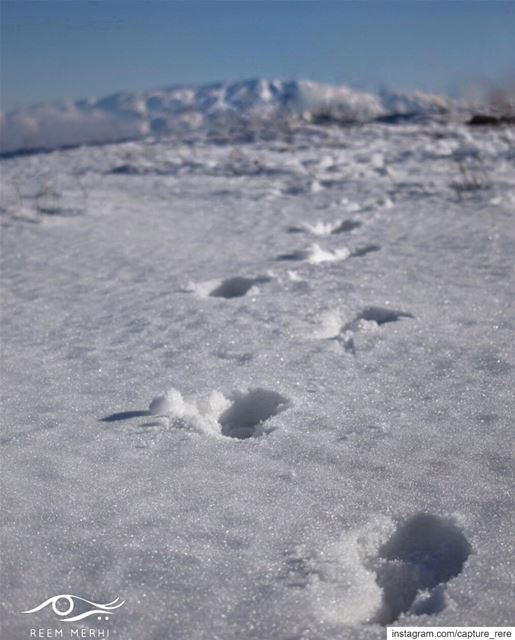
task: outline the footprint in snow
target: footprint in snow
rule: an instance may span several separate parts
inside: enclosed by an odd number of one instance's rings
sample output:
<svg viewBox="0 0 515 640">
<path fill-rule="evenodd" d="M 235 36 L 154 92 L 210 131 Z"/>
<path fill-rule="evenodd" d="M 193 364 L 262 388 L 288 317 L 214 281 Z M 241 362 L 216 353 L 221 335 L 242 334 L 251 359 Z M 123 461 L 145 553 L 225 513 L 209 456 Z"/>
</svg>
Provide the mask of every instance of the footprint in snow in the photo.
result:
<svg viewBox="0 0 515 640">
<path fill-rule="evenodd" d="M 355 339 L 354 341 L 355 333 L 366 329 L 367 325 L 372 324 L 372 326 L 379 327 L 385 324 L 395 322 L 405 318 L 414 319 L 414 316 L 410 313 L 393 309 L 373 306 L 365 308 L 357 315 L 355 319 L 343 326 L 336 338 L 343 346 L 346 351 L 352 354 L 356 353 Z"/>
<path fill-rule="evenodd" d="M 427 513 L 420 513 L 413 516 L 400 525 L 390 538 L 379 550 L 376 562 L 376 582 L 382 588 L 383 600 L 380 608 L 372 621 L 384 625 L 391 624 L 403 614 L 414 615 L 433 615 L 444 609 L 447 603 L 446 590 L 446 583 L 461 573 L 465 563 L 471 552 L 471 547 L 460 528 L 451 520 Z"/>
<path fill-rule="evenodd" d="M 312 336 L 317 339 L 326 339 L 338 341 L 344 348 L 348 352 L 353 354 L 356 352 L 355 337 L 358 332 L 364 332 L 368 330 L 373 330 L 386 324 L 402 320 L 403 318 L 414 319 L 414 316 L 410 313 L 391 308 L 375 306 L 370 306 L 364 308 L 354 319 L 349 322 L 343 323 L 340 313 L 336 310 L 323 313 L 319 319 L 319 325 Z"/>
<path fill-rule="evenodd" d="M 219 297 L 228 299 L 237 297 L 241 297 L 245 295 L 254 287 L 259 284 L 262 284 L 270 281 L 270 278 L 264 276 L 253 278 L 239 277 L 233 277 L 224 280 L 208 294 L 212 297 Z"/>
<path fill-rule="evenodd" d="M 381 246 L 377 244 L 369 244 L 362 247 L 357 248 L 351 253 L 351 257 L 362 257 L 370 253 L 380 251 Z"/>
<path fill-rule="evenodd" d="M 414 317 L 411 313 L 397 310 L 390 308 L 374 306 L 370 306 L 365 308 L 358 314 L 354 320 L 347 324 L 342 328 L 342 332 L 349 329 L 357 328 L 361 321 L 372 322 L 376 323 L 379 326 L 389 323 L 398 321 L 402 318 L 407 318 L 414 319 Z"/>
<path fill-rule="evenodd" d="M 269 434 L 274 429 L 266 422 L 290 406 L 288 399 L 277 392 L 262 388 L 256 388 L 245 391 L 235 391 L 227 398 L 220 392 L 214 391 L 207 397 L 186 398 L 176 389 L 172 388 L 165 394 L 154 398 L 150 404 L 149 410 L 151 414 L 167 418 L 170 424 L 176 423 L 203 434 L 226 437 L 243 440 Z"/>
<path fill-rule="evenodd" d="M 419 512 L 396 525 L 390 518 L 377 517 L 365 526 L 345 531 L 339 541 L 329 544 L 323 551 L 303 556 L 309 559 L 310 574 L 316 574 L 317 580 L 308 579 L 306 585 L 315 609 L 322 619 L 334 624 L 392 624 L 402 616 L 434 615 L 446 608 L 450 599 L 447 593 L 447 583 L 461 573 L 472 550 L 463 532 L 454 520 L 427 513 Z M 300 578 L 306 573 L 301 565 Z"/>
<path fill-rule="evenodd" d="M 245 393 L 235 392 L 232 396 L 233 403 L 220 417 L 221 431 L 224 436 L 240 439 L 260 436 L 270 432 L 265 423 L 270 418 L 285 410 L 289 405 L 288 400 L 279 393 L 261 388 L 256 388 Z"/>
<path fill-rule="evenodd" d="M 221 280 L 213 280 L 205 282 L 191 284 L 183 290 L 189 292 L 194 292 L 203 297 L 211 297 L 229 299 L 241 297 L 245 296 L 248 292 L 258 293 L 260 285 L 270 282 L 272 278 L 268 276 L 246 277 L 240 276 L 236 276 Z"/>
</svg>

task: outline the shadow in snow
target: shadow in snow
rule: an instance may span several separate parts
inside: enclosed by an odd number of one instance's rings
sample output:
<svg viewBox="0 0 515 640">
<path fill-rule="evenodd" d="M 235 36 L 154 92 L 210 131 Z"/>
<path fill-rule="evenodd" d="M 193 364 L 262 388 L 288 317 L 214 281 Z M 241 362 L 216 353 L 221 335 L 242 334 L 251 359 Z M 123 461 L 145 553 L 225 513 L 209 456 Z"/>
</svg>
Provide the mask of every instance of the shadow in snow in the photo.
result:
<svg viewBox="0 0 515 640">
<path fill-rule="evenodd" d="M 351 257 L 362 257 L 370 253 L 375 252 L 381 250 L 381 246 L 377 244 L 370 244 L 356 249 L 352 252 Z"/>
<path fill-rule="evenodd" d="M 288 399 L 276 392 L 260 388 L 255 388 L 246 393 L 234 392 L 232 405 L 218 418 L 222 428 L 222 434 L 227 437 L 235 438 L 241 440 L 262 435 L 268 432 L 263 423 L 273 416 L 288 408 L 289 404 Z"/>
<path fill-rule="evenodd" d="M 397 321 L 402 318 L 407 318 L 414 319 L 414 317 L 411 313 L 400 311 L 393 309 L 371 306 L 362 310 L 362 312 L 355 318 L 358 320 L 362 319 L 368 321 L 374 321 L 380 326 L 387 323 Z"/>
<path fill-rule="evenodd" d="M 339 225 L 331 231 L 332 234 L 336 234 L 349 232 L 361 226 L 363 224 L 359 221 L 350 219 L 349 220 L 345 220 Z"/>
<path fill-rule="evenodd" d="M 270 282 L 270 278 L 265 276 L 260 276 L 253 278 L 249 278 L 237 276 L 236 277 L 228 278 L 224 280 L 214 289 L 208 294 L 212 297 L 217 297 L 229 299 L 244 296 L 254 285 L 267 283 Z"/>
<path fill-rule="evenodd" d="M 138 411 L 129 411 L 114 413 L 105 417 L 101 418 L 100 421 L 105 422 L 111 422 L 122 421 L 131 419 L 135 418 L 151 416 L 153 414 L 148 410 L 142 410 Z"/>
</svg>

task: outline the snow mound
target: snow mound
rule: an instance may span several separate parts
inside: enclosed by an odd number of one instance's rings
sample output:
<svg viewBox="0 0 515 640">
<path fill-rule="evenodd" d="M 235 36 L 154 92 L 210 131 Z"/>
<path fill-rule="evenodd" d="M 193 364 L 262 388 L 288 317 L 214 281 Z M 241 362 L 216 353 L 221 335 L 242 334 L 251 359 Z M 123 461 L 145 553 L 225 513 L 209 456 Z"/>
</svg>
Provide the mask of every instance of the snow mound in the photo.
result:
<svg viewBox="0 0 515 640">
<path fill-rule="evenodd" d="M 284 261 L 305 261 L 311 264 L 315 265 L 327 262 L 336 262 L 345 260 L 352 255 L 350 250 L 345 247 L 333 250 L 323 249 L 319 244 L 315 243 L 308 248 L 296 250 L 290 253 L 279 255 L 275 260 Z"/>
<path fill-rule="evenodd" d="M 346 86 L 337 86 L 327 85 L 311 82 L 304 82 L 298 84 L 298 104 L 308 119 L 319 121 L 325 118 L 343 122 L 363 122 L 372 120 L 384 114 L 384 110 L 379 96 L 363 92 L 356 91 Z"/>
<path fill-rule="evenodd" d="M 312 264 L 319 264 L 325 262 L 335 262 L 347 259 L 351 254 L 350 250 L 346 247 L 337 249 L 333 251 L 323 249 L 317 244 L 313 244 L 311 248 L 308 251 L 307 260 Z"/>
<path fill-rule="evenodd" d="M 207 398 L 193 399 L 186 399 L 176 388 L 171 388 L 168 392 L 153 399 L 149 406 L 150 414 L 167 417 L 172 421 L 182 422 L 187 426 L 200 433 L 216 436 L 220 435 L 220 425 L 217 418 L 230 406 L 230 402 L 221 392 L 215 391 L 211 392 Z"/>
<path fill-rule="evenodd" d="M 339 336 L 343 325 L 342 319 L 339 310 L 329 310 L 322 313 L 319 319 L 318 325 L 313 334 L 313 337 L 317 339 L 331 339 Z"/>
<path fill-rule="evenodd" d="M 289 227 L 288 231 L 291 233 L 309 233 L 316 236 L 328 236 L 334 234 L 344 233 L 349 232 L 361 226 L 361 222 L 357 220 L 348 219 L 346 220 L 338 220 L 331 222 L 318 221 L 314 223 L 302 222 L 297 226 Z"/>
<path fill-rule="evenodd" d="M 418 92 L 388 92 L 386 91 L 381 93 L 381 103 L 386 116 L 392 118 L 405 116 L 412 117 L 428 117 L 446 114 L 452 109 L 452 103 L 447 97 L 434 95 Z"/>
<path fill-rule="evenodd" d="M 321 618 L 334 625 L 344 624 L 349 625 L 368 622 L 380 607 L 382 595 L 381 588 L 377 583 L 373 567 L 369 566 L 368 560 L 376 554 L 381 542 L 386 539 L 393 529 L 393 524 L 390 519 L 382 517 L 361 527 L 353 528 L 343 533 L 339 541 L 329 545 L 318 553 L 311 573 L 310 594 L 316 614 Z"/>
</svg>

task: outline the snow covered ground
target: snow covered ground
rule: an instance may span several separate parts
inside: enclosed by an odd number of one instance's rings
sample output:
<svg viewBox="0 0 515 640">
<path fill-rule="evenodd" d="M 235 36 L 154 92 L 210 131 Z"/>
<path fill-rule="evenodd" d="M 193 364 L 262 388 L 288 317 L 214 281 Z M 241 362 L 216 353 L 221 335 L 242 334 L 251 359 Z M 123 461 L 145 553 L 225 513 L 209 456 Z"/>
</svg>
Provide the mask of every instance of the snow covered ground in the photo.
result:
<svg viewBox="0 0 515 640">
<path fill-rule="evenodd" d="M 451 625 L 506 625 L 514 622 L 513 483 L 515 179 L 515 131 L 507 128 L 468 129 L 460 125 L 371 124 L 346 129 L 305 125 L 284 139 L 246 144 L 145 140 L 2 160 L 2 574 L 3 638 L 25 638 L 36 617 L 20 613 L 57 594 L 75 594 L 98 602 L 127 601 L 107 624 L 113 638 L 140 640 L 263 640 L 384 638 L 384 624 Z M 39 613 L 38 627 L 59 625 L 51 611 Z"/>
</svg>

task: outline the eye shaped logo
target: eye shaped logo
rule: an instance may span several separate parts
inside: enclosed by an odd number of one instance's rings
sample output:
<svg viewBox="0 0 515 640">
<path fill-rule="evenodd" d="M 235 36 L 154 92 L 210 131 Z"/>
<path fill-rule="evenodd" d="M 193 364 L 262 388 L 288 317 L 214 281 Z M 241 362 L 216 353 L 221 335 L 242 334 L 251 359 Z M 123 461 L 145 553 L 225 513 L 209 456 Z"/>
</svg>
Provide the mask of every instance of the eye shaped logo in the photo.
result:
<svg viewBox="0 0 515 640">
<path fill-rule="evenodd" d="M 59 617 L 61 621 L 74 622 L 87 618 L 93 615 L 97 615 L 99 619 L 109 620 L 108 614 L 113 614 L 115 610 L 122 606 L 126 602 L 118 597 L 113 601 L 105 604 L 93 602 L 81 597 L 68 594 L 62 594 L 50 598 L 32 609 L 21 612 L 24 613 L 35 613 L 50 605 L 54 613 Z M 76 607 L 82 611 L 69 617 Z M 93 608 L 87 608 L 88 605 Z"/>
</svg>

